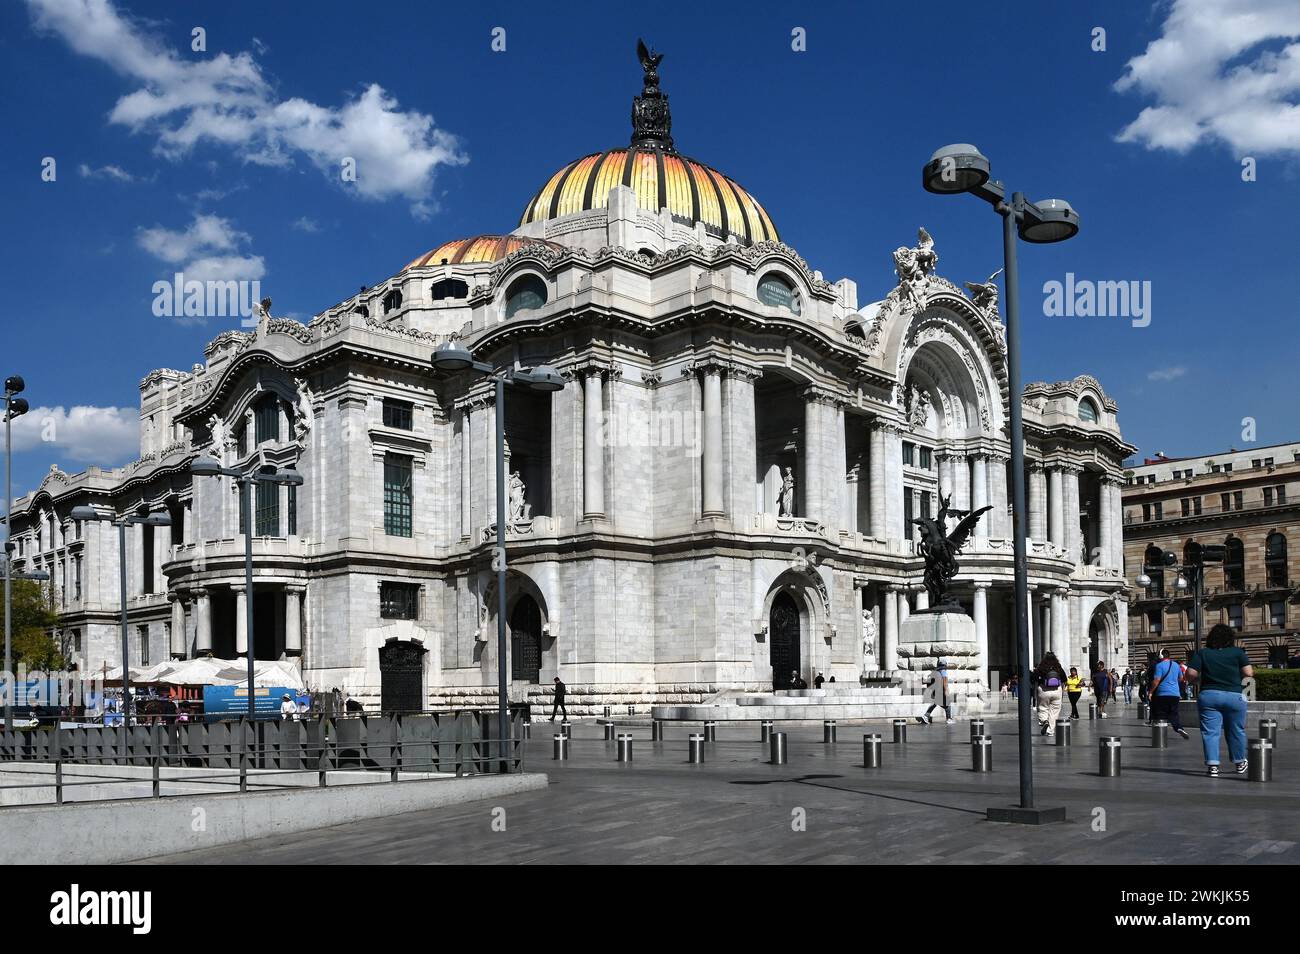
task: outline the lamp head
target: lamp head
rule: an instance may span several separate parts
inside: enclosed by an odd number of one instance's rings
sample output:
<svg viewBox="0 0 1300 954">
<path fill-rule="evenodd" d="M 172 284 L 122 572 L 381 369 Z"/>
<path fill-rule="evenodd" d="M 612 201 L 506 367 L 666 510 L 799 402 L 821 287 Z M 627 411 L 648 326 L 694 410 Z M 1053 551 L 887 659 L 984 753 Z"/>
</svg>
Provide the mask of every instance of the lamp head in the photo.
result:
<svg viewBox="0 0 1300 954">
<path fill-rule="evenodd" d="M 1181 574 L 1179 574 L 1175 582 L 1176 589 L 1181 590 L 1186 590 L 1188 587 L 1188 580 Z"/>
<path fill-rule="evenodd" d="M 29 412 L 29 405 L 27 400 L 22 398 L 12 398 L 9 402 L 9 406 L 8 415 L 11 420 Z"/>
<path fill-rule="evenodd" d="M 923 170 L 923 186 L 927 191 L 937 194 L 953 194 L 970 191 L 986 183 L 990 176 L 990 163 L 973 144 L 958 143 L 944 146 L 935 152 Z"/>
<path fill-rule="evenodd" d="M 431 356 L 431 363 L 436 370 L 443 372 L 455 372 L 462 371 L 470 367 L 473 362 L 472 354 L 457 341 L 450 341 L 438 346 Z"/>
<path fill-rule="evenodd" d="M 108 519 L 98 511 L 89 506 L 82 505 L 74 507 L 70 513 L 72 519 L 78 521 L 95 521 Z"/>
<path fill-rule="evenodd" d="M 1152 580 L 1146 572 L 1142 572 L 1136 577 L 1135 582 L 1139 587 L 1150 587 Z"/>
<path fill-rule="evenodd" d="M 279 468 L 276 473 L 276 482 L 290 486 L 301 486 L 304 482 L 303 475 L 294 468 Z"/>
<path fill-rule="evenodd" d="M 10 394 L 16 394 L 22 392 L 25 388 L 25 384 L 24 379 L 20 376 L 15 375 L 6 378 L 4 383 L 5 391 Z"/>
<path fill-rule="evenodd" d="M 191 473 L 196 476 L 220 476 L 223 470 L 222 466 L 218 461 L 213 458 L 204 456 L 197 458 L 191 462 L 190 467 Z"/>
<path fill-rule="evenodd" d="M 529 386 L 534 390 L 544 392 L 555 392 L 563 389 L 565 385 L 564 378 L 553 368 L 548 365 L 539 365 L 529 372 Z"/>
<path fill-rule="evenodd" d="M 152 526 L 170 526 L 172 521 L 169 515 L 164 512 L 155 512 L 140 518 L 138 522 Z"/>
<path fill-rule="evenodd" d="M 1072 237 L 1079 232 L 1079 217 L 1067 201 L 1060 199 L 1050 199 L 1028 204 L 1018 225 L 1019 237 L 1028 242 L 1042 244 L 1060 242 Z"/>
</svg>

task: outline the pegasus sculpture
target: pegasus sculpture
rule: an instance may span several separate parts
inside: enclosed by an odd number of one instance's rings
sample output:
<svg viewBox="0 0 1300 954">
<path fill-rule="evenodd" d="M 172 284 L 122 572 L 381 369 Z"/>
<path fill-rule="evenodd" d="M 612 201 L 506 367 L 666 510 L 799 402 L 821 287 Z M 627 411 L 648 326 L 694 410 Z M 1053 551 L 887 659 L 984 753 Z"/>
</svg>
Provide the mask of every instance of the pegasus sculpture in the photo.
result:
<svg viewBox="0 0 1300 954">
<path fill-rule="evenodd" d="M 965 511 L 950 507 L 950 495 L 946 497 L 939 493 L 940 508 L 936 517 L 915 518 L 912 522 L 920 527 L 921 537 L 917 550 L 925 560 L 924 581 L 932 609 L 958 605 L 948 599 L 948 587 L 959 568 L 956 558 L 983 514 L 993 508 L 986 506 L 974 511 Z M 950 535 L 945 529 L 948 516 L 957 517 L 959 522 Z"/>
</svg>

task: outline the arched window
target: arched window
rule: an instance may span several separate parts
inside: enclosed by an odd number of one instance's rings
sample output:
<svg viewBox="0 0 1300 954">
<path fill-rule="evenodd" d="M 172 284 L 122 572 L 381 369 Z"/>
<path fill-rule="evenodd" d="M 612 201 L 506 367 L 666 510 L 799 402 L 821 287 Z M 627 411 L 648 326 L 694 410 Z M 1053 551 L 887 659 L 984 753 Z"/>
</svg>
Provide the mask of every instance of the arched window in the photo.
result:
<svg viewBox="0 0 1300 954">
<path fill-rule="evenodd" d="M 353 313 L 361 315 L 364 318 L 369 318 L 370 316 L 368 307 L 364 305 L 358 305 L 353 309 Z"/>
<path fill-rule="evenodd" d="M 547 302 L 547 289 L 545 283 L 536 275 L 524 275 L 512 284 L 507 293 L 505 307 L 505 317 L 508 319 L 521 312 L 532 310 L 542 307 Z"/>
<path fill-rule="evenodd" d="M 1288 583 L 1288 565 L 1287 542 L 1286 537 L 1281 533 L 1274 531 L 1266 538 L 1265 557 L 1267 584 L 1268 588 L 1285 588 Z"/>
<path fill-rule="evenodd" d="M 758 299 L 762 304 L 787 310 L 796 315 L 801 315 L 801 300 L 797 291 L 791 283 L 778 273 L 773 272 L 765 275 L 758 283 L 757 294 Z"/>
<path fill-rule="evenodd" d="M 1099 418 L 1099 413 L 1096 405 L 1089 398 L 1085 398 L 1079 402 L 1078 415 L 1081 421 L 1094 424 L 1098 422 Z"/>
<path fill-rule="evenodd" d="M 1146 550 L 1144 556 L 1144 571 L 1151 581 L 1146 589 L 1146 597 L 1151 598 L 1164 598 L 1164 574 L 1163 551 L 1152 543 Z"/>
<path fill-rule="evenodd" d="M 440 301 L 450 299 L 462 299 L 468 297 L 469 290 L 468 285 L 465 281 L 459 279 L 447 278 L 434 283 L 431 287 L 430 293 L 432 301 Z"/>
<path fill-rule="evenodd" d="M 1232 591 L 1241 591 L 1245 589 L 1244 559 L 1244 547 L 1241 540 L 1233 536 L 1229 536 L 1225 542 L 1226 546 L 1226 551 L 1223 569 L 1225 590 Z"/>
<path fill-rule="evenodd" d="M 400 308 L 403 301 L 403 297 L 400 289 L 395 288 L 388 292 L 383 299 L 383 305 L 384 313 L 387 314 Z"/>
</svg>

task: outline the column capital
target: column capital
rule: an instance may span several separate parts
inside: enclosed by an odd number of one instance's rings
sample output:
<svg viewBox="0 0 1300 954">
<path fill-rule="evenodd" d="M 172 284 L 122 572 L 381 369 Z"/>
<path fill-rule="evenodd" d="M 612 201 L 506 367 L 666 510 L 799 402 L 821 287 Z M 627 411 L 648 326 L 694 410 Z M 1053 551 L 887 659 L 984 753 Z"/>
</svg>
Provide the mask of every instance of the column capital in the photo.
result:
<svg viewBox="0 0 1300 954">
<path fill-rule="evenodd" d="M 298 583 L 291 583 L 283 585 L 286 592 L 301 595 L 305 593 L 307 588 L 306 584 Z"/>
<path fill-rule="evenodd" d="M 560 373 L 567 380 L 573 380 L 579 376 L 586 377 L 594 375 L 614 379 L 620 378 L 623 372 L 620 364 L 610 360 L 593 357 L 579 359 L 563 368 Z"/>
<path fill-rule="evenodd" d="M 974 455 L 968 453 L 967 451 L 958 449 L 937 449 L 935 453 L 936 459 L 943 461 L 945 460 L 954 462 L 963 461 Z"/>
<path fill-rule="evenodd" d="M 975 590 L 987 590 L 991 588 L 993 582 L 986 580 L 976 580 L 971 582 Z"/>
<path fill-rule="evenodd" d="M 1032 459 L 1026 458 L 1025 463 L 1026 469 L 1033 473 L 1044 473 L 1047 468 L 1046 463 L 1040 459 Z"/>
<path fill-rule="evenodd" d="M 230 587 L 231 592 L 237 595 L 241 595 L 245 593 L 246 588 L 245 584 L 241 583 L 239 584 L 231 584 Z"/>
<path fill-rule="evenodd" d="M 806 402 L 822 404 L 841 408 L 849 406 L 850 400 L 848 395 L 819 385 L 808 385 L 801 390 L 800 394 Z"/>
<path fill-rule="evenodd" d="M 208 588 L 203 586 L 198 586 L 189 588 L 189 592 L 194 600 L 208 599 L 209 592 Z"/>
<path fill-rule="evenodd" d="M 878 431 L 884 434 L 901 435 L 908 432 L 907 428 L 899 422 L 889 418 L 873 417 L 868 426 L 873 431 Z"/>
</svg>

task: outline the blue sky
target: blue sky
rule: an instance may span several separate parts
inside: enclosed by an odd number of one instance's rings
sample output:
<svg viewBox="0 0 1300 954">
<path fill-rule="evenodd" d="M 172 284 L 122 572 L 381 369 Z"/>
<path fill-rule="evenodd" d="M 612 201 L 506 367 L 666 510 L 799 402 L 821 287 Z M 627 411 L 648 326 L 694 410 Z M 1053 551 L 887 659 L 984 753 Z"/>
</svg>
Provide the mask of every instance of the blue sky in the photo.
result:
<svg viewBox="0 0 1300 954">
<path fill-rule="evenodd" d="M 679 150 L 729 173 L 764 203 L 785 240 L 828 278 L 854 277 L 863 303 L 884 296 L 894 282 L 890 252 L 924 226 L 936 237 L 940 272 L 956 281 L 982 280 L 1001 264 L 999 220 L 979 201 L 923 193 L 918 170 L 937 146 L 973 141 L 993 160 L 994 174 L 1032 198 L 1067 197 L 1083 217 L 1081 235 L 1059 246 L 1020 246 L 1026 381 L 1094 373 L 1119 404 L 1124 434 L 1145 452 L 1195 453 L 1243 446 L 1242 418 L 1254 417 L 1260 445 L 1300 437 L 1293 369 L 1298 348 L 1295 220 L 1300 205 L 1300 5 L 1291 0 L 1179 0 L 1175 2 L 823 3 L 808 11 L 790 3 L 523 4 L 95 2 L 91 0 L 12 0 L 0 7 L 1 201 L 8 239 L 0 273 L 11 296 L 2 373 L 22 373 L 35 414 L 19 430 L 15 492 L 32 487 L 53 462 L 68 470 L 131 459 L 138 381 L 154 367 L 188 368 L 228 322 L 187 323 L 152 315 L 153 282 L 181 268 L 258 276 L 277 313 L 306 319 L 447 239 L 514 228 L 526 200 L 565 161 L 628 141 L 630 99 L 640 85 L 634 47 L 639 35 L 666 54 L 661 70 Z M 1137 328 L 1129 318 L 1045 317 L 1042 286 L 1070 272 L 1083 280 L 1151 282 L 1151 324 Z M 339 155 L 358 156 L 358 182 L 341 184 L 332 164 Z M 206 52 L 191 51 L 193 27 L 206 30 Z M 36 423 L 53 420 L 55 442 L 41 442 Z M 794 28 L 806 30 L 807 51 L 791 50 Z M 1242 161 L 1255 158 L 1257 181 L 1242 181 Z M 56 159 L 56 180 L 42 181 L 43 158 Z M 491 50 L 495 27 L 505 29 L 505 52 Z M 1095 27 L 1105 28 L 1105 52 L 1093 50 Z"/>
</svg>

